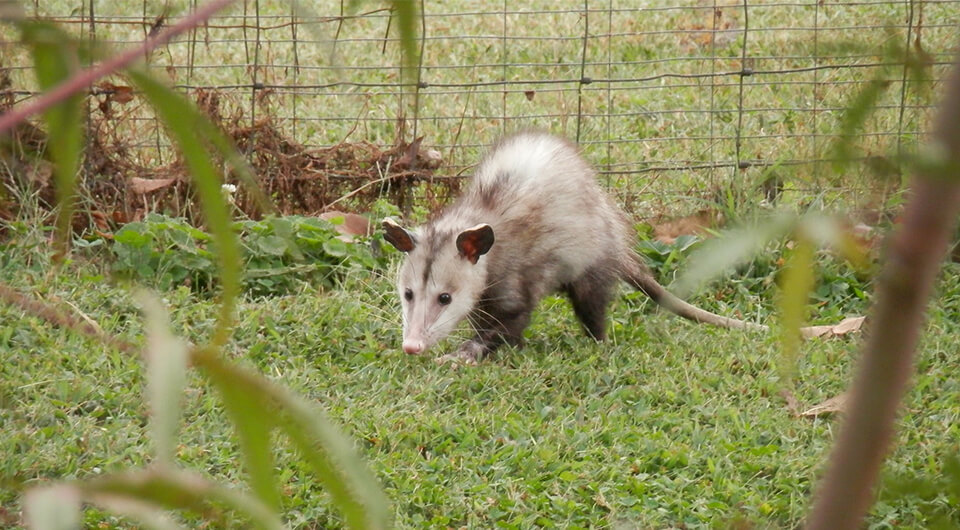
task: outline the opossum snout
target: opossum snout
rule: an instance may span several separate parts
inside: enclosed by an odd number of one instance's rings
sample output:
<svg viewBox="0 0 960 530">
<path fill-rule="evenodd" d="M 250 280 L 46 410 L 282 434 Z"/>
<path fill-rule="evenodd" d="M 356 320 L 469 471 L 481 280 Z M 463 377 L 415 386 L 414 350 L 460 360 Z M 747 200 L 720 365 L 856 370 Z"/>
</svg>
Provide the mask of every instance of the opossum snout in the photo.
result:
<svg viewBox="0 0 960 530">
<path fill-rule="evenodd" d="M 423 341 L 413 340 L 404 340 L 402 347 L 405 353 L 414 355 L 422 353 L 425 349 L 425 345 Z"/>
</svg>

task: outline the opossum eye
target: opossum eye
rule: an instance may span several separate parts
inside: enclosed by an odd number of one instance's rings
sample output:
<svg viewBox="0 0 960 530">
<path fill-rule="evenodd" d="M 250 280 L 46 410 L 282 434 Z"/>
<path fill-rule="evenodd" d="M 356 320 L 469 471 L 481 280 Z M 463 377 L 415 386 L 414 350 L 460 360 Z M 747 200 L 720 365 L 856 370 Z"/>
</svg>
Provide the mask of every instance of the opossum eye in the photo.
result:
<svg viewBox="0 0 960 530">
<path fill-rule="evenodd" d="M 451 303 L 451 295 L 448 293 L 443 293 L 438 296 L 438 302 L 442 305 L 447 305 Z"/>
<path fill-rule="evenodd" d="M 412 301 L 413 297 L 413 293 L 411 289 L 406 289 L 404 293 L 404 298 L 408 301 Z"/>
</svg>

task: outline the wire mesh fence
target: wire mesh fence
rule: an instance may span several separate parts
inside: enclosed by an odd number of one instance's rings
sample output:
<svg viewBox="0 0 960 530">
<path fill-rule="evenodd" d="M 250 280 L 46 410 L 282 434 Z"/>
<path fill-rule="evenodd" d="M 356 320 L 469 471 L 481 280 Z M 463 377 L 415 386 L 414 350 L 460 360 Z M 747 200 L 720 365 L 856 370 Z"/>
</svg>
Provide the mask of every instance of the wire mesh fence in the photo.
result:
<svg viewBox="0 0 960 530">
<path fill-rule="evenodd" d="M 457 180 L 468 174 L 484 148 L 506 132 L 531 127 L 547 129 L 576 140 L 626 207 L 641 216 L 694 210 L 722 195 L 770 194 L 770 183 L 790 201 L 837 201 L 852 207 L 881 200 L 892 183 L 876 179 L 877 166 L 897 166 L 892 154 L 908 152 L 923 138 L 938 84 L 955 51 L 960 0 L 660 0 L 642 3 L 607 0 L 500 2 L 465 0 L 419 2 L 419 63 L 411 76 L 403 75 L 397 31 L 390 9 L 365 5 L 352 12 L 348 1 L 321 3 L 300 11 L 284 0 L 241 0 L 232 9 L 143 59 L 224 123 L 246 131 L 239 142 L 253 159 L 274 148 L 271 159 L 303 178 L 299 193 L 322 180 L 341 178 L 347 183 L 337 193 L 364 188 L 379 191 L 423 161 L 415 156 L 398 167 L 411 145 L 432 154 L 429 171 L 408 182 Z M 114 47 L 128 46 L 179 18 L 199 1 L 91 0 L 34 0 L 25 7 L 30 14 L 60 23 L 75 35 Z M 94 86 L 90 97 L 97 133 L 114 139 L 92 147 L 118 153 L 145 168 L 170 165 L 176 156 L 149 109 L 126 97 L 121 79 Z M 867 86 L 881 87 L 876 110 L 856 134 L 858 163 L 836 174 L 832 148 L 845 107 Z M 27 54 L 11 34 L 3 42 L 4 92 L 11 103 L 34 95 Z M 339 171 L 333 160 L 340 157 L 371 168 L 361 174 Z M 909 76 L 905 59 L 923 64 L 923 77 Z M 277 177 L 267 163 L 256 166 L 265 182 Z M 304 208 L 323 209 L 331 200 L 327 195 Z"/>
</svg>

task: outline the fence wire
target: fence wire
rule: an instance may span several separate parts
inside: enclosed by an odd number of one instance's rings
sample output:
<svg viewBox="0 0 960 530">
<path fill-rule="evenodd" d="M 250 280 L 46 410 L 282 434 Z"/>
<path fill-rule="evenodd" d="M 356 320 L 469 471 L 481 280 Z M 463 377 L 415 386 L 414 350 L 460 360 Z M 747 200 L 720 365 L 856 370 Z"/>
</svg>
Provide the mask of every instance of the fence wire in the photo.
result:
<svg viewBox="0 0 960 530">
<path fill-rule="evenodd" d="M 349 1 L 318 3 L 301 12 L 283 0 L 243 0 L 222 15 L 144 59 L 192 97 L 213 101 L 223 120 L 252 127 L 267 120 L 295 145 L 319 150 L 347 143 L 368 143 L 383 149 L 423 136 L 421 147 L 437 151 L 443 160 L 435 178 L 459 178 L 470 173 L 481 152 L 501 135 L 523 128 L 544 128 L 577 140 L 610 187 L 639 215 L 697 209 L 724 196 L 763 193 L 771 182 L 796 201 L 835 200 L 854 207 L 886 200 L 877 190 L 890 190 L 890 182 L 876 179 L 877 167 L 897 164 L 891 155 L 909 152 L 923 137 L 939 83 L 955 52 L 960 0 L 767 1 L 749 0 L 663 0 L 639 3 L 613 0 L 560 0 L 499 3 L 473 0 L 419 1 L 419 62 L 414 76 L 403 75 L 396 27 L 390 9 L 363 4 L 354 12 Z M 197 0 L 154 2 L 143 0 L 35 0 L 26 7 L 30 14 L 56 22 L 74 34 L 116 48 L 132 45 L 196 7 Z M 126 138 L 126 154 L 146 164 L 163 165 L 176 157 L 152 114 L 140 105 L 113 109 L 111 134 Z M 844 109 L 869 82 L 884 87 L 875 111 L 856 135 L 858 163 L 837 175 L 833 151 Z M 5 93 L 21 101 L 36 94 L 25 49 L 9 34 L 0 48 L 8 80 Z M 103 102 L 117 86 L 107 83 L 92 88 L 93 100 Z M 904 58 L 923 63 L 923 77 L 910 76 Z"/>
</svg>

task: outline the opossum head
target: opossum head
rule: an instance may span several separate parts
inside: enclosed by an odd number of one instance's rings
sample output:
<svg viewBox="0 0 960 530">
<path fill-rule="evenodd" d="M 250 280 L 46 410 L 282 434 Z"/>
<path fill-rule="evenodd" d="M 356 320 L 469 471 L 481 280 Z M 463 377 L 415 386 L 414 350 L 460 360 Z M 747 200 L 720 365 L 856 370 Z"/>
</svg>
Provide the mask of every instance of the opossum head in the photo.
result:
<svg viewBox="0 0 960 530">
<path fill-rule="evenodd" d="M 447 229 L 431 225 L 415 232 L 406 230 L 390 218 L 383 220 L 386 241 L 407 255 L 400 269 L 397 283 L 402 307 L 403 333 L 403 350 L 409 354 L 419 354 L 450 334 L 457 325 L 475 308 L 486 285 L 487 273 L 486 254 L 494 243 L 494 234 L 490 225 L 482 224 L 463 229 Z"/>
</svg>

